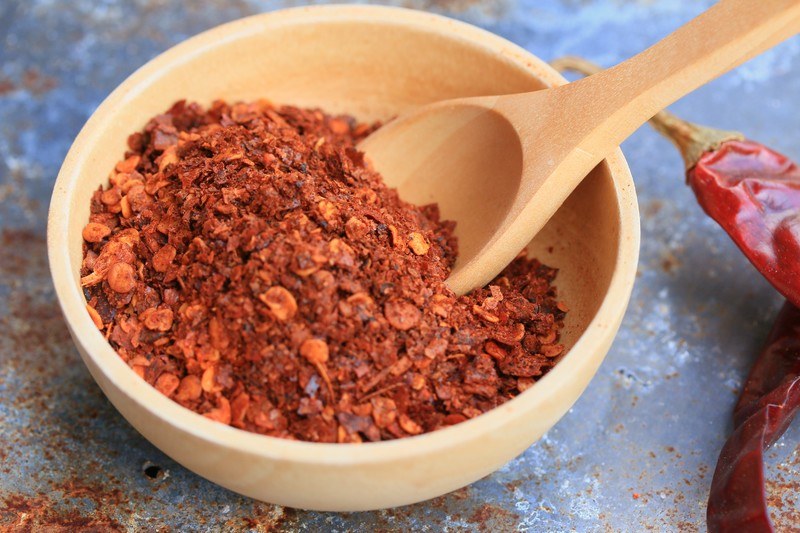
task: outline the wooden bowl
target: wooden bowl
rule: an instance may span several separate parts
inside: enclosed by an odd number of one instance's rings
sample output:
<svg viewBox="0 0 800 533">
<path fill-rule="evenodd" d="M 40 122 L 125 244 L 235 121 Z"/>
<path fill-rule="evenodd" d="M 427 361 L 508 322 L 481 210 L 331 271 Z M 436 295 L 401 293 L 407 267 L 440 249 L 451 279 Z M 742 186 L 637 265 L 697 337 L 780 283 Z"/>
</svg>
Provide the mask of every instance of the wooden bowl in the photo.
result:
<svg viewBox="0 0 800 533">
<path fill-rule="evenodd" d="M 438 496 L 482 478 L 525 450 L 567 412 L 588 384 L 607 353 L 625 311 L 634 280 L 639 246 L 638 209 L 631 175 L 619 150 L 592 172 L 530 245 L 533 255 L 560 269 L 556 284 L 570 309 L 563 338 L 570 351 L 541 381 L 515 399 L 475 419 L 428 434 L 392 441 L 355 445 L 296 442 L 258 435 L 213 422 L 168 399 L 135 375 L 106 342 L 87 314 L 79 279 L 82 250 L 81 230 L 88 220 L 90 194 L 102 184 L 125 149 L 127 136 L 180 98 L 209 104 L 215 98 L 250 100 L 265 97 L 275 102 L 319 107 L 330 112 L 348 112 L 364 120 L 387 119 L 411 107 L 446 98 L 528 91 L 565 81 L 545 63 L 519 47 L 480 29 L 438 16 L 394 8 L 358 6 L 332 6 L 291 9 L 247 18 L 212 29 L 163 53 L 130 76 L 97 109 L 72 145 L 55 184 L 48 222 L 48 250 L 54 285 L 70 331 L 88 370 L 117 409 L 146 438 L 185 467 L 222 486 L 260 500 L 306 509 L 352 511 L 398 506 Z M 494 186 L 488 179 L 475 193 L 490 195 Z M 448 198 L 440 199 L 444 216 L 448 214 Z"/>
</svg>

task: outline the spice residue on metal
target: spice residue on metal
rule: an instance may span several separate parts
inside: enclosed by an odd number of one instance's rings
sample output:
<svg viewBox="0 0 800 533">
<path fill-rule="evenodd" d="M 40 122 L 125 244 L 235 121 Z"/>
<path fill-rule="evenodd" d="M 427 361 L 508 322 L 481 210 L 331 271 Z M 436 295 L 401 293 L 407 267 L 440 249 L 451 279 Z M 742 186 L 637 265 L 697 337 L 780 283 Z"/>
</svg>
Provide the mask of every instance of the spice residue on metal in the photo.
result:
<svg viewBox="0 0 800 533">
<path fill-rule="evenodd" d="M 642 213 L 642 245 L 639 275 L 627 316 L 604 365 L 574 408 L 544 439 L 494 474 L 461 491 L 419 505 L 373 513 L 332 514 L 295 511 L 245 499 L 198 478 L 148 444 L 113 409 L 91 379 L 69 339 L 50 286 L 44 242 L 44 224 L 51 185 L 69 145 L 92 110 L 123 79 L 151 57 L 180 40 L 225 21 L 284 5 L 270 0 L 204 2 L 202 9 L 171 2 L 102 3 L 78 0 L 52 8 L 52 2 L 11 0 L 0 7 L 1 77 L 17 87 L 24 71 L 33 65 L 57 83 L 38 97 L 19 89 L 0 93 L 0 224 L 8 233 L 0 254 L 0 512 L 0 528 L 19 519 L 4 508 L 7 497 L 38 498 L 66 480 L 82 479 L 93 492 L 122 491 L 127 502 L 106 506 L 98 517 L 135 529 L 244 529 L 249 531 L 319 529 L 413 530 L 476 527 L 470 521 L 488 503 L 512 514 L 492 524 L 524 531 L 559 530 L 689 530 L 702 528 L 712 466 L 730 425 L 729 416 L 745 374 L 781 302 L 757 276 L 732 243 L 697 207 L 689 190 L 675 179 L 681 160 L 656 134 L 642 129 L 623 148 L 636 182 Z M 697 1 L 542 0 L 535 3 L 489 0 L 462 11 L 451 4 L 438 4 L 433 8 L 479 24 L 548 59 L 570 52 L 610 65 L 632 55 L 712 4 L 712 0 Z M 800 159 L 795 93 L 800 85 L 800 44 L 795 39 L 678 103 L 676 110 L 699 121 L 743 130 Z M 800 433 L 793 429 L 767 453 L 767 478 L 772 480 L 770 505 L 776 528 L 796 526 L 798 451 L 793 445 Z M 170 473 L 165 480 L 152 480 L 142 469 L 147 461 Z M 666 251 L 676 254 L 681 264 L 667 275 L 660 264 Z M 77 500 L 66 500 L 84 518 L 92 519 L 92 507 Z M 401 4 L 429 9 L 430 3 L 416 0 Z M 717 400 L 700 401 L 698 390 Z M 665 451 L 672 445 L 682 456 Z"/>
</svg>

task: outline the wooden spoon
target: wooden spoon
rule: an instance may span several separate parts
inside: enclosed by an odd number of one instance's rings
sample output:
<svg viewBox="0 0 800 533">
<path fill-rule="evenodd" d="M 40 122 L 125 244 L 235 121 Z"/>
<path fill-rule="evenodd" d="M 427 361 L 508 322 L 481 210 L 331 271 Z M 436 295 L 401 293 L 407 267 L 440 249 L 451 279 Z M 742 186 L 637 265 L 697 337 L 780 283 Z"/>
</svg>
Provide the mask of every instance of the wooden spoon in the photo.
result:
<svg viewBox="0 0 800 533">
<path fill-rule="evenodd" d="M 642 53 L 610 69 L 571 84 L 528 93 L 450 100 L 428 105 L 395 119 L 368 137 L 360 146 L 379 172 L 410 201 L 418 203 L 440 202 L 444 216 L 458 222 L 459 259 L 447 282 L 458 295 L 488 283 L 516 256 L 553 214 L 586 175 L 633 132 L 656 113 L 679 98 L 752 57 L 800 31 L 800 0 L 724 0 Z M 491 194 L 475 191 L 487 191 L 485 180 L 492 180 Z"/>
</svg>

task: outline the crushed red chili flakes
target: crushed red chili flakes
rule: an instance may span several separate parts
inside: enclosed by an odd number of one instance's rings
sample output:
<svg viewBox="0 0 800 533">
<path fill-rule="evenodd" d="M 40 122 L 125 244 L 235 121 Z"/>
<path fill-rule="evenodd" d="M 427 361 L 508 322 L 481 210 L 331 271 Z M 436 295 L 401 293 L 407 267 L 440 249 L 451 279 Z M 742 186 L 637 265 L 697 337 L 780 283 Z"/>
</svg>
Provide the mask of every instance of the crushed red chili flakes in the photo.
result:
<svg viewBox="0 0 800 533">
<path fill-rule="evenodd" d="M 565 348 L 557 342 L 567 307 L 557 300 L 553 282 L 556 271 L 522 254 L 490 285 L 458 298 L 444 285 L 458 251 L 453 222 L 440 220 L 437 205 L 417 207 L 402 201 L 365 162 L 355 144 L 375 129 L 346 117 L 262 102 L 229 104 L 217 101 L 208 109 L 180 101 L 128 139 L 129 150 L 111 174 L 109 185 L 94 192 L 85 237 L 82 280 L 90 316 L 125 362 L 142 378 L 178 403 L 219 422 L 261 434 L 318 442 L 363 442 L 417 435 L 472 418 L 516 396 L 552 368 Z"/>
</svg>

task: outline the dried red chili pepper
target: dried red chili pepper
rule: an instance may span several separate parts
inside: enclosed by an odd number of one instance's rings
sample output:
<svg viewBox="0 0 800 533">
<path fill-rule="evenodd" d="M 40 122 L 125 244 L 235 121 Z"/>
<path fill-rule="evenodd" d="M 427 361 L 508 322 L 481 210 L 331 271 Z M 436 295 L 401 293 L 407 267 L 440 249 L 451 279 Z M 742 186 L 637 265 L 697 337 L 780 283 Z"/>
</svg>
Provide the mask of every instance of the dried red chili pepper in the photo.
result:
<svg viewBox="0 0 800 533">
<path fill-rule="evenodd" d="M 800 309 L 786 301 L 745 383 L 734 411 L 735 429 L 722 449 L 712 481 L 707 514 L 708 529 L 713 532 L 772 531 L 764 490 L 763 452 L 773 444 L 786 430 L 800 407 Z"/>
<path fill-rule="evenodd" d="M 686 164 L 686 178 L 703 210 L 722 227 L 749 260 L 778 291 L 795 305 L 800 306 L 800 168 L 787 157 L 757 142 L 745 139 L 741 133 L 709 128 L 685 121 L 666 111 L 662 111 L 649 122 L 678 147 Z M 590 74 L 600 71 L 599 67 L 579 58 L 566 57 L 553 62 L 554 68 Z"/>
<path fill-rule="evenodd" d="M 764 488 L 763 452 L 785 432 L 800 407 L 800 310 L 795 306 L 800 306 L 800 168 L 785 156 L 758 143 L 747 140 L 739 133 L 712 129 L 687 122 L 663 110 L 651 120 L 651 124 L 679 148 L 686 164 L 686 178 L 703 210 L 724 229 L 748 259 L 776 289 L 788 299 L 747 379 L 734 412 L 735 431 L 728 439 L 719 457 L 712 483 L 707 512 L 707 527 L 712 532 L 773 531 L 768 512 Z M 554 68 L 592 74 L 601 70 L 598 66 L 579 58 L 565 57 L 553 62 Z"/>
<path fill-rule="evenodd" d="M 736 133 L 715 130 L 680 120 L 670 113 L 662 112 L 651 123 L 680 148 L 686 162 L 687 179 L 704 211 L 724 229 L 748 259 L 777 290 L 795 305 L 800 305 L 800 168 L 785 156 L 756 142 L 748 140 Z"/>
</svg>

